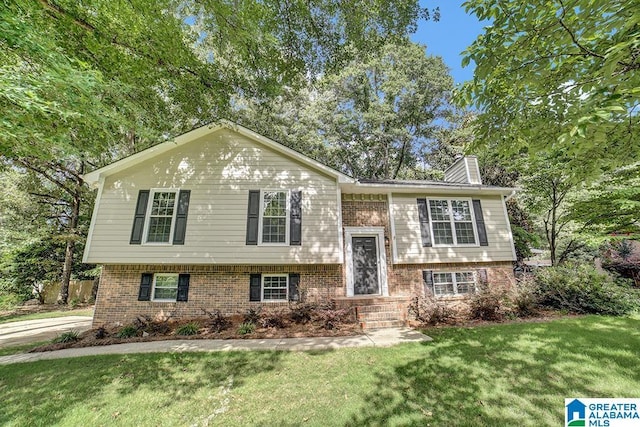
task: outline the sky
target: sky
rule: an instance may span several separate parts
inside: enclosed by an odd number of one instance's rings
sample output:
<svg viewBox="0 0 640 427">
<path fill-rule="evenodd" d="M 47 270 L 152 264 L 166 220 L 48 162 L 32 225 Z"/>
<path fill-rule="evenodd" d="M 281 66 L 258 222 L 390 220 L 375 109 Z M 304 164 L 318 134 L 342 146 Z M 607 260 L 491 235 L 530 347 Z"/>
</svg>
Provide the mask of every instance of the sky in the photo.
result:
<svg viewBox="0 0 640 427">
<path fill-rule="evenodd" d="M 437 6 L 440 8 L 440 21 L 421 21 L 418 27 L 418 31 L 410 38 L 415 42 L 427 45 L 427 54 L 441 56 L 449 68 L 456 84 L 472 79 L 474 64 L 470 63 L 467 67 L 462 68 L 461 63 L 462 59 L 461 52 L 471 44 L 483 30 L 486 23 L 480 23 L 474 15 L 467 15 L 461 6 L 463 2 L 459 0 L 420 0 L 421 7 L 428 7 L 430 10 Z"/>
</svg>

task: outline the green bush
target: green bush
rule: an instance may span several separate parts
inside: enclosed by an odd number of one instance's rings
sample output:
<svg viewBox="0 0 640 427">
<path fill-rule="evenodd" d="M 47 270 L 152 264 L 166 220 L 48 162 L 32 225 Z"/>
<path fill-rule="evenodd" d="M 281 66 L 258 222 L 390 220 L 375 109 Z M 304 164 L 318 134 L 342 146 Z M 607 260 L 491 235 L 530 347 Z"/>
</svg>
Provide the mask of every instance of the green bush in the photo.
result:
<svg viewBox="0 0 640 427">
<path fill-rule="evenodd" d="M 626 282 L 620 279 L 616 281 L 608 274 L 597 271 L 593 266 L 586 264 L 568 264 L 560 266 L 539 269 L 535 276 L 540 305 L 551 308 L 581 314 L 585 313 L 613 315 L 617 316 L 627 314 L 637 309 L 640 301 L 638 291 L 634 289 Z"/>
<path fill-rule="evenodd" d="M 255 326 L 253 323 L 245 322 L 239 326 L 238 330 L 238 334 L 241 335 L 245 335 L 250 334 L 255 331 Z"/>
<path fill-rule="evenodd" d="M 133 337 L 138 335 L 138 328 L 132 325 L 127 325 L 122 328 L 116 335 L 118 338 L 128 338 Z"/>
<path fill-rule="evenodd" d="M 58 336 L 51 341 L 54 343 L 65 343 L 74 342 L 78 340 L 79 338 L 79 333 L 76 331 L 71 331 L 65 332 Z"/>
<path fill-rule="evenodd" d="M 182 325 L 176 329 L 176 335 L 184 336 L 188 336 L 195 335 L 197 334 L 200 328 L 199 324 L 195 322 L 191 322 L 184 325 Z"/>
</svg>

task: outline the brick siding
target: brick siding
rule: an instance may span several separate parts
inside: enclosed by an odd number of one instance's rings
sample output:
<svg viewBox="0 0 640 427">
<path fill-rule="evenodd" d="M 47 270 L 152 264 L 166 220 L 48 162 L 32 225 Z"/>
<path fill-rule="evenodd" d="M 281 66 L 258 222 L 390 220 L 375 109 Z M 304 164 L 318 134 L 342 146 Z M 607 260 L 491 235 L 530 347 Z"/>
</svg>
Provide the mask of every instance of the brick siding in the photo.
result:
<svg viewBox="0 0 640 427">
<path fill-rule="evenodd" d="M 203 316 L 203 309 L 208 311 L 219 310 L 226 315 L 240 314 L 252 307 L 260 306 L 267 308 L 287 307 L 287 303 L 259 302 L 249 302 L 250 273 L 300 273 L 300 291 L 306 300 L 327 300 L 345 295 L 342 283 L 342 265 L 292 265 L 270 266 L 228 266 L 212 265 L 208 266 L 186 265 L 104 265 L 100 281 L 93 324 L 94 327 L 111 324 L 128 324 L 140 314 L 154 318 Z M 138 301 L 138 295 L 142 273 L 190 273 L 188 302 L 170 302 Z"/>
</svg>

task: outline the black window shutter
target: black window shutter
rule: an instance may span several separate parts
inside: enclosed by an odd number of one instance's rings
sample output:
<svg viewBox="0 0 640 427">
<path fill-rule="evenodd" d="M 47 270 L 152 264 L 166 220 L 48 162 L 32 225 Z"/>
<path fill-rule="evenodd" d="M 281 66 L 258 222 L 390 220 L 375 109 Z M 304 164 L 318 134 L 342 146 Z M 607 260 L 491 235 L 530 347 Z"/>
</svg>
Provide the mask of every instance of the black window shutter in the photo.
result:
<svg viewBox="0 0 640 427">
<path fill-rule="evenodd" d="M 190 278 L 190 274 L 179 274 L 178 281 L 177 297 L 176 300 L 180 302 L 184 302 L 188 301 L 188 294 Z"/>
<path fill-rule="evenodd" d="M 261 274 L 250 274 L 250 294 L 249 301 L 261 301 Z"/>
<path fill-rule="evenodd" d="M 141 281 L 139 290 L 138 301 L 150 301 L 151 297 L 151 291 L 153 279 L 153 274 L 149 273 L 143 273 L 141 277 Z"/>
<path fill-rule="evenodd" d="M 150 190 L 140 190 L 138 196 L 135 213 L 132 230 L 130 241 L 130 244 L 141 244 L 143 235 L 144 228 L 144 224 L 146 213 Z"/>
<path fill-rule="evenodd" d="M 433 271 L 431 270 L 424 270 L 422 271 L 423 277 L 425 290 L 425 294 L 432 294 L 433 292 Z"/>
<path fill-rule="evenodd" d="M 488 283 L 488 279 L 487 270 L 485 269 L 478 269 L 477 271 L 480 284 L 486 284 Z"/>
<path fill-rule="evenodd" d="M 181 190 L 179 193 L 178 200 L 173 240 L 173 245 L 184 245 L 185 241 L 187 218 L 190 196 L 190 190 Z"/>
<path fill-rule="evenodd" d="M 260 190 L 249 190 L 248 205 L 246 240 L 246 245 L 258 245 L 258 240 L 259 214 L 260 210 Z"/>
<path fill-rule="evenodd" d="M 429 213 L 427 204 L 427 200 L 423 198 L 419 198 L 417 201 L 421 234 L 422 246 L 425 247 L 431 247 L 432 243 L 430 234 L 429 217 Z"/>
<path fill-rule="evenodd" d="M 290 273 L 289 276 L 289 301 L 299 301 L 300 299 L 299 287 L 300 279 L 300 274 L 296 273 Z"/>
<path fill-rule="evenodd" d="M 479 242 L 480 246 L 488 246 L 488 242 L 484 219 L 481 205 L 481 201 L 477 199 L 472 200 L 477 230 L 478 230 L 478 234 Z"/>
<path fill-rule="evenodd" d="M 290 245 L 301 245 L 301 235 L 302 213 L 301 201 L 302 199 L 302 191 L 291 191 L 290 210 Z"/>
</svg>

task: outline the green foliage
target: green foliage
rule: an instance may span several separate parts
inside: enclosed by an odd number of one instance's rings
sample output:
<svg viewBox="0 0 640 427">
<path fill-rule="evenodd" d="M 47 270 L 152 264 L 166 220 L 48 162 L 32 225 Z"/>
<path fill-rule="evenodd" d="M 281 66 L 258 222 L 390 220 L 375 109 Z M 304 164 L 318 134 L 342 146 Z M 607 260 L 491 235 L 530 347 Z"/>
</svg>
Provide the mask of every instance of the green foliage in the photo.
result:
<svg viewBox="0 0 640 427">
<path fill-rule="evenodd" d="M 583 264 L 568 264 L 563 266 L 546 268 L 538 270 L 535 279 L 538 287 L 537 291 L 541 305 L 560 310 L 567 310 L 572 313 L 584 313 L 603 314 L 621 316 L 640 308 L 640 294 L 626 282 L 621 280 L 615 281 L 608 274 L 600 273 L 591 265 Z"/>
<path fill-rule="evenodd" d="M 253 333 L 255 329 L 255 323 L 245 322 L 239 326 L 237 333 L 240 335 L 245 335 Z"/>
<path fill-rule="evenodd" d="M 516 153 L 526 150 L 532 153 L 553 149 L 565 151 L 568 156 L 568 167 L 592 170 L 622 166 L 636 159 L 628 154 L 640 152 L 640 144 L 637 108 L 640 97 L 640 79 L 638 54 L 638 26 L 640 22 L 640 9 L 637 2 L 622 0 L 603 1 L 577 0 L 558 2 L 502 0 L 469 0 L 464 4 L 467 11 L 482 20 L 488 19 L 492 22 L 464 53 L 463 65 L 473 60 L 476 64 L 474 80 L 465 84 L 458 99 L 469 105 L 473 104 L 481 111 L 478 124 L 478 141 L 495 143 L 503 152 Z M 558 129 L 550 136 L 547 131 L 550 124 Z"/>
<path fill-rule="evenodd" d="M 462 147 L 468 137 L 467 117 L 455 112 L 449 103 L 453 81 L 441 58 L 426 55 L 424 46 L 401 40 L 389 42 L 372 52 L 356 52 L 356 56 L 333 74 L 326 74 L 315 84 L 296 91 L 289 91 L 279 98 L 265 103 L 253 102 L 238 103 L 238 113 L 243 121 L 260 132 L 312 156 L 337 169 L 357 178 L 378 179 L 406 178 L 417 179 L 435 176 L 429 167 L 447 167 L 453 162 L 453 155 L 461 150 L 450 146 Z M 441 153 L 429 156 L 432 150 Z"/>
<path fill-rule="evenodd" d="M 181 336 L 190 336 L 198 334 L 200 327 L 201 326 L 197 323 L 195 322 L 191 322 L 180 326 L 176 329 L 175 334 Z"/>
<path fill-rule="evenodd" d="M 52 343 L 68 343 L 77 341 L 79 338 L 79 333 L 76 331 L 71 331 L 65 332 L 61 334 L 52 340 Z"/>
<path fill-rule="evenodd" d="M 139 331 L 137 327 L 132 325 L 127 325 L 122 328 L 117 332 L 116 337 L 121 338 L 130 338 L 139 335 Z"/>
</svg>

